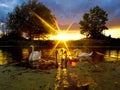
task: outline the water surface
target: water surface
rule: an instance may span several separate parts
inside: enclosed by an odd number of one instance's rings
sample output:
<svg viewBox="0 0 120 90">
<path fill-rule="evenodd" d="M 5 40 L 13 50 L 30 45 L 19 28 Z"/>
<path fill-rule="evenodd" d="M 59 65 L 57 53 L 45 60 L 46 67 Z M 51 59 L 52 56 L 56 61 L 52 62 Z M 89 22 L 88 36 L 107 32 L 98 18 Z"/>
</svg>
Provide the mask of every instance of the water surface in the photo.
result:
<svg viewBox="0 0 120 90">
<path fill-rule="evenodd" d="M 0 49 L 0 65 L 6 64 L 14 61 L 18 61 L 22 59 L 23 60 L 24 60 L 28 59 L 29 55 L 29 49 L 27 48 L 21 48 L 21 50 L 17 49 L 19 50 L 13 49 L 10 51 L 11 50 L 6 50 Z M 106 61 L 115 61 L 120 60 L 120 50 L 118 49 L 107 49 L 103 50 L 104 52 L 104 57 Z M 73 54 L 71 55 L 79 54 L 83 52 L 83 49 L 72 48 L 71 50 L 70 48 L 70 52 Z M 42 55 L 45 56 L 49 56 L 50 53 L 52 49 L 42 49 Z M 54 50 L 52 54 L 51 53 L 51 57 L 55 57 L 55 52 L 57 50 L 61 50 L 58 48 L 55 50 Z"/>
</svg>

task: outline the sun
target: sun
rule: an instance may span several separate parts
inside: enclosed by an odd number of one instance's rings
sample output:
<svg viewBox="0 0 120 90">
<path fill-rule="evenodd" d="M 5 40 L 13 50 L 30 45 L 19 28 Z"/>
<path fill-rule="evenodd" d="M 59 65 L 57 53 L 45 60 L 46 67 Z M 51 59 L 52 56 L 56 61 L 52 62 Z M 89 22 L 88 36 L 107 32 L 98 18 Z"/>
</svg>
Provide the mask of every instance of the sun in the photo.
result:
<svg viewBox="0 0 120 90">
<path fill-rule="evenodd" d="M 32 12 L 32 15 L 36 16 L 46 27 L 50 28 L 50 30 L 54 31 L 58 34 L 56 35 L 51 35 L 52 40 L 58 40 L 54 46 L 53 47 L 50 53 L 50 55 L 53 53 L 59 44 L 59 43 L 63 42 L 63 44 L 68 52 L 69 52 L 69 50 L 68 46 L 66 42 L 66 40 L 75 40 L 79 38 L 80 39 L 77 35 L 77 38 L 75 33 L 69 34 L 71 33 L 67 33 L 69 32 L 71 27 L 73 24 L 73 22 L 69 23 L 71 24 L 65 29 L 67 30 L 64 30 L 60 29 L 60 28 L 56 20 L 55 21 L 55 25 L 56 23 L 57 30 L 54 28 L 42 18 L 34 12 Z M 63 31 L 64 31 L 64 32 L 63 33 Z M 79 36 L 80 36 L 80 35 L 79 34 Z M 49 56 L 48 55 L 48 57 L 49 57 Z"/>
<path fill-rule="evenodd" d="M 68 38 L 66 38 L 66 34 L 62 33 L 55 36 L 55 38 L 59 40 L 68 40 Z"/>
<path fill-rule="evenodd" d="M 78 32 L 74 33 L 67 33 L 63 32 L 65 33 L 58 33 L 57 35 L 53 35 L 49 38 L 52 40 L 60 40 L 64 41 L 73 40 L 79 40 L 83 38 L 84 38 L 84 36 L 79 34 Z"/>
</svg>

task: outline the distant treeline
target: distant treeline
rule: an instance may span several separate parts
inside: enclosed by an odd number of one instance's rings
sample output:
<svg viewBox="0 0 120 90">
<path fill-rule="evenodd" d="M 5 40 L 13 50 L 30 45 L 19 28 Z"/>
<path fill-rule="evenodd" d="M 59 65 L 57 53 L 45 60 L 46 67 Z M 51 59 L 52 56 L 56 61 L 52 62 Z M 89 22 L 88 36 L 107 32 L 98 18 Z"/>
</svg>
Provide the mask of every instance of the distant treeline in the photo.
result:
<svg viewBox="0 0 120 90">
<path fill-rule="evenodd" d="M 99 39 L 83 39 L 79 40 L 76 40 L 66 41 L 67 46 L 70 47 L 87 47 L 85 46 L 90 47 L 94 47 L 92 46 L 97 47 L 104 47 L 108 48 L 111 47 L 115 47 L 120 48 L 120 39 L 101 39 L 103 40 Z M 37 47 L 42 48 L 51 48 L 59 41 L 49 40 L 37 40 L 33 41 L 27 40 L 0 40 L 0 47 L 28 47 L 32 44 Z M 57 47 L 63 47 L 65 46 L 63 42 L 61 41 Z"/>
</svg>

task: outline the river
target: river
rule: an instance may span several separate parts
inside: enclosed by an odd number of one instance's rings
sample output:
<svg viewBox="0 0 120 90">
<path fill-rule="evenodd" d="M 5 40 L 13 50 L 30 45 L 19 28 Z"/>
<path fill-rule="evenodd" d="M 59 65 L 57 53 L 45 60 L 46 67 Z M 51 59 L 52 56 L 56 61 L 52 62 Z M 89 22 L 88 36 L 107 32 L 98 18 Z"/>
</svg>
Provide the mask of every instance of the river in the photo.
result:
<svg viewBox="0 0 120 90">
<path fill-rule="evenodd" d="M 18 61 L 22 59 L 25 60 L 27 59 L 29 55 L 29 51 L 28 48 L 22 48 L 21 50 L 11 49 L 11 52 L 10 50 L 6 50 L 0 49 L 0 65 L 6 64 L 12 62 L 16 60 Z M 120 60 L 120 49 L 104 49 L 106 50 L 102 50 L 104 51 L 104 55 L 105 61 L 115 61 Z M 43 49 L 42 52 L 43 55 L 45 56 L 49 55 L 52 49 Z M 75 48 L 73 49 L 74 48 L 70 49 L 70 52 L 74 53 L 72 52 L 77 51 L 79 54 L 83 52 L 82 51 L 84 50 Z M 53 56 L 55 56 L 55 51 L 56 51 L 55 49 L 51 56 L 55 57 Z"/>
</svg>

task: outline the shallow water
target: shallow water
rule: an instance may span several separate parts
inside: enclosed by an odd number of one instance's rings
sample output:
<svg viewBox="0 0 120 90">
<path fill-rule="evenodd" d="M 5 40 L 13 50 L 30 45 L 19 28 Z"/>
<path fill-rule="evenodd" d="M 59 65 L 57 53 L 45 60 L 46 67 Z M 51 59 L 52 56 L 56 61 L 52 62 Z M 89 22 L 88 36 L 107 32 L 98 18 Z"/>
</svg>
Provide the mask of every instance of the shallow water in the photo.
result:
<svg viewBox="0 0 120 90">
<path fill-rule="evenodd" d="M 29 51 L 28 48 L 23 48 L 20 50 L 15 50 L 11 51 L 5 50 L 0 49 L 0 65 L 6 64 L 13 61 L 18 59 L 19 62 L 20 58 L 24 59 L 23 60 L 27 59 L 29 55 Z M 112 49 L 108 49 L 106 50 L 101 50 L 104 55 L 105 60 L 108 61 L 115 61 L 120 60 L 120 50 L 114 49 L 110 50 Z M 58 48 L 53 51 L 53 53 L 52 50 L 53 49 L 42 49 L 42 56 L 55 57 L 55 53 L 57 49 L 60 53 L 61 48 Z M 84 50 L 83 49 L 73 48 L 68 50 L 71 51 L 69 52 L 73 55 L 77 55 L 83 52 Z M 51 51 L 52 53 L 52 54 L 50 56 Z"/>
</svg>

